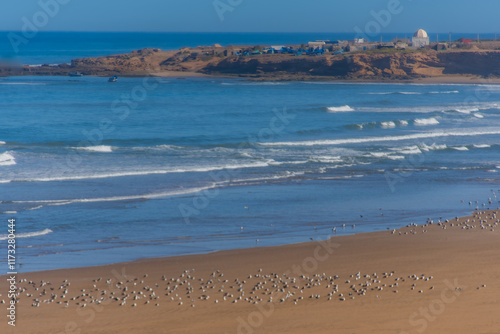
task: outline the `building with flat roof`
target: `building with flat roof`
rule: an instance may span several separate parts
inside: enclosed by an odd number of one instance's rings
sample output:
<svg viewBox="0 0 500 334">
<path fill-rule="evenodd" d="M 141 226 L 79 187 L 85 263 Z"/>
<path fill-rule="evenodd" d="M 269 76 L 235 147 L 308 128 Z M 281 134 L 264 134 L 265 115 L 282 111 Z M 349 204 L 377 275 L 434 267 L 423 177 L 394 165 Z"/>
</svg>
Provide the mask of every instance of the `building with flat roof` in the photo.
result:
<svg viewBox="0 0 500 334">
<path fill-rule="evenodd" d="M 317 48 L 322 48 L 324 47 L 326 43 L 323 41 L 316 41 L 312 42 L 308 42 L 308 47 Z"/>
</svg>

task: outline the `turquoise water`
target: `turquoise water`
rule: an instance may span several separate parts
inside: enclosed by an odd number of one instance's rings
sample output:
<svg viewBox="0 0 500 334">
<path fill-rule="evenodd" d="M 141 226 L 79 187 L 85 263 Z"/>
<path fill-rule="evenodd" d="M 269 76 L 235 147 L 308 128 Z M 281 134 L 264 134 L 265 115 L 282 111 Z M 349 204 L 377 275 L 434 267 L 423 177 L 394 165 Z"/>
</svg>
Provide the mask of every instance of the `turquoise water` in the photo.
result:
<svg viewBox="0 0 500 334">
<path fill-rule="evenodd" d="M 105 78 L 31 77 L 0 78 L 0 218 L 5 220 L 5 232 L 0 231 L 0 249 L 6 245 L 7 218 L 17 218 L 19 271 L 27 271 L 103 264 L 149 257 L 210 252 L 223 249 L 266 246 L 324 239 L 334 234 L 338 235 L 391 229 L 409 224 L 466 214 L 476 208 L 497 207 L 500 122 L 500 85 L 473 85 L 354 84 L 322 82 L 254 82 L 226 79 L 159 79 L 123 78 L 111 85 Z"/>
</svg>

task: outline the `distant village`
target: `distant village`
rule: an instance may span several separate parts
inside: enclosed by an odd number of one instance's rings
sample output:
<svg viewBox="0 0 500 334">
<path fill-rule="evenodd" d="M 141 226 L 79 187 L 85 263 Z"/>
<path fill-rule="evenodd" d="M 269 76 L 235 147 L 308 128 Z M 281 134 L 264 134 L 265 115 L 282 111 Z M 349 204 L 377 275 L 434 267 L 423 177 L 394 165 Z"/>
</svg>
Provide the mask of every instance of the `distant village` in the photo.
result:
<svg viewBox="0 0 500 334">
<path fill-rule="evenodd" d="M 419 29 L 413 34 L 412 38 L 395 38 L 389 42 L 379 41 L 375 42 L 360 38 L 346 41 L 334 40 L 319 40 L 311 41 L 298 45 L 290 45 L 252 46 L 233 46 L 223 47 L 217 43 L 211 47 L 197 47 L 202 51 L 202 55 L 210 56 L 252 56 L 266 54 L 289 54 L 297 56 L 307 55 L 310 56 L 315 56 L 327 54 L 337 55 L 345 53 L 362 51 L 390 49 L 397 50 L 419 50 L 432 49 L 438 51 L 457 49 L 477 49 L 479 39 L 477 42 L 470 39 L 461 38 L 455 41 L 441 42 L 430 43 L 430 38 L 425 30 Z M 484 49 L 500 49 L 500 41 L 492 40 L 492 44 L 484 45 Z M 190 56 L 195 57 L 199 55 L 195 53 Z M 488 42 L 485 39 L 480 42 Z"/>
<path fill-rule="evenodd" d="M 500 39 L 470 39 L 462 38 L 452 41 L 449 35 L 447 43 L 436 37 L 437 42 L 431 42 L 426 30 L 419 29 L 409 38 L 395 38 L 391 41 L 374 42 L 359 38 L 347 41 L 333 40 L 315 40 L 296 45 L 230 45 L 224 46 L 217 44 L 210 46 L 186 47 L 178 50 L 142 49 L 125 54 L 91 58 L 72 59 L 71 64 L 49 65 L 29 65 L 22 67 L 5 66 L 3 70 L 0 63 L 0 76 L 19 75 L 61 75 L 80 76 L 87 75 L 110 76 L 115 82 L 117 74 L 131 76 L 148 75 L 152 72 L 163 72 L 215 74 L 262 77 L 284 80 L 302 80 L 312 76 L 339 78 L 390 78 L 405 79 L 426 76 L 439 76 L 452 73 L 457 74 L 500 77 Z M 377 62 L 384 57 L 388 60 L 396 56 L 397 61 Z M 346 64 L 358 64 L 353 66 Z"/>
</svg>

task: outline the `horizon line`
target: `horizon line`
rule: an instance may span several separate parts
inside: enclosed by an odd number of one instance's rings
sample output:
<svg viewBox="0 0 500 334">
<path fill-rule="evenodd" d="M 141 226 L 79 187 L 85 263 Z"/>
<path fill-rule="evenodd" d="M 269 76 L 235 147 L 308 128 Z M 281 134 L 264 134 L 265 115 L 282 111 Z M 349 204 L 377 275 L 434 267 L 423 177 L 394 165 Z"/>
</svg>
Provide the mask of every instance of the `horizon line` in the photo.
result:
<svg viewBox="0 0 500 334">
<path fill-rule="evenodd" d="M 291 34 L 312 34 L 316 33 L 321 34 L 350 34 L 348 33 L 356 34 L 355 30 L 351 32 L 341 31 L 260 31 L 262 32 L 254 31 L 233 31 L 229 32 L 225 31 L 127 31 L 105 30 L 41 30 L 36 33 L 159 33 L 157 34 L 166 33 L 186 33 L 209 34 L 215 33 L 226 34 Z M 431 32 L 429 33 L 436 34 L 500 34 L 499 32 Z M 409 34 L 413 32 L 408 32 L 399 31 L 395 32 L 382 32 L 375 35 L 376 36 L 387 34 L 398 34 L 400 33 Z M 0 33 L 23 33 L 23 30 L 0 30 Z M 427 31 L 428 35 L 429 31 Z"/>
</svg>

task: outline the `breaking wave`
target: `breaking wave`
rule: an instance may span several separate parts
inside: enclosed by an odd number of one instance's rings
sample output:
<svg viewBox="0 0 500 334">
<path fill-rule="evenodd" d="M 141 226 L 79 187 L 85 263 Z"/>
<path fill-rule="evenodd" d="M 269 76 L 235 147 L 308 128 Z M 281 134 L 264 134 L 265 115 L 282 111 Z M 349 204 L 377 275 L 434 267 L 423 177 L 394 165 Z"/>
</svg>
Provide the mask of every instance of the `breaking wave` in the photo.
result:
<svg viewBox="0 0 500 334">
<path fill-rule="evenodd" d="M 333 107 L 327 107 L 327 111 L 332 113 L 341 112 L 346 112 L 355 111 L 355 109 L 354 109 L 348 105 L 343 105 L 345 106 Z"/>
<path fill-rule="evenodd" d="M 419 133 L 407 135 L 393 136 L 374 137 L 354 138 L 323 140 L 300 141 L 292 142 L 259 143 L 263 146 L 305 146 L 328 145 L 334 145 L 351 144 L 375 142 L 382 142 L 399 141 L 430 138 L 447 137 L 460 137 L 473 136 L 496 135 L 500 134 L 500 129 L 495 131 L 490 131 L 452 132 L 454 131 L 446 132 L 437 132 Z"/>
<path fill-rule="evenodd" d="M 435 125 L 439 124 L 439 121 L 435 118 L 428 118 L 426 119 L 416 119 L 414 120 L 414 124 L 418 126 Z"/>
<path fill-rule="evenodd" d="M 16 238 L 25 238 L 36 237 L 46 235 L 52 233 L 53 231 L 49 229 L 45 229 L 41 231 L 40 231 L 24 233 L 18 233 L 16 234 Z M 3 234 L 1 235 L 0 236 L 0 241 L 9 239 L 8 238 L 8 235 Z"/>
<path fill-rule="evenodd" d="M 15 165 L 16 163 L 14 156 L 12 156 L 9 152 L 5 152 L 1 154 L 0 155 L 0 166 L 4 166 Z"/>
<path fill-rule="evenodd" d="M 111 146 L 103 145 L 100 145 L 96 146 L 89 146 L 75 147 L 74 149 L 84 150 L 87 151 L 92 152 L 109 153 L 113 151 L 113 149 Z"/>
</svg>

